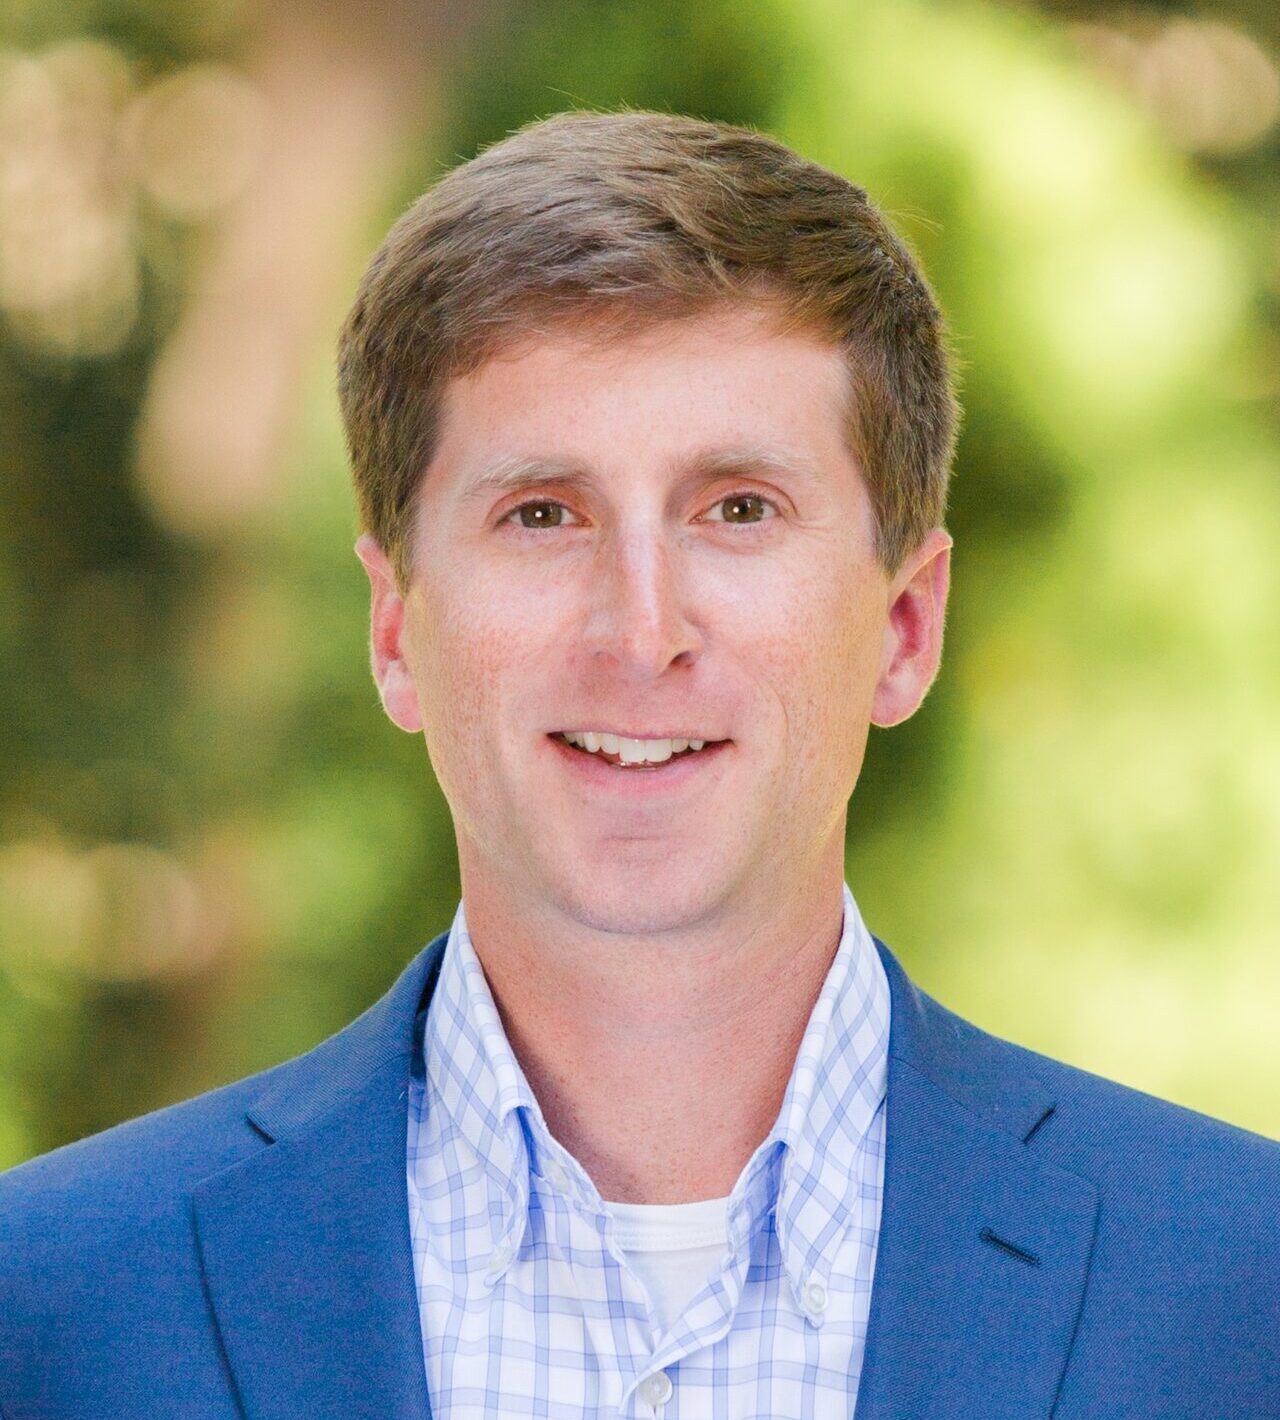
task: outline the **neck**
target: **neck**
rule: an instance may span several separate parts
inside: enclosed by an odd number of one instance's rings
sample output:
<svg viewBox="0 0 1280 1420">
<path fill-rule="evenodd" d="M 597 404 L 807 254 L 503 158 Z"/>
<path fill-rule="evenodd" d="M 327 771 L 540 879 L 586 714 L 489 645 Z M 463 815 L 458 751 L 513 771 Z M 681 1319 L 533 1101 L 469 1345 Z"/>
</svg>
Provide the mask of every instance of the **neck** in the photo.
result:
<svg viewBox="0 0 1280 1420">
<path fill-rule="evenodd" d="M 740 922 L 710 940 L 658 945 L 634 938 L 622 945 L 590 932 L 531 928 L 531 915 L 482 890 L 464 896 L 468 927 L 506 1033 L 553 1136 L 580 1162 L 605 1200 L 633 1203 L 682 1203 L 726 1196 L 778 1115 L 803 1034 L 839 944 L 843 920 L 843 843 L 819 880 L 800 883 L 790 895 L 768 894 Z"/>
</svg>

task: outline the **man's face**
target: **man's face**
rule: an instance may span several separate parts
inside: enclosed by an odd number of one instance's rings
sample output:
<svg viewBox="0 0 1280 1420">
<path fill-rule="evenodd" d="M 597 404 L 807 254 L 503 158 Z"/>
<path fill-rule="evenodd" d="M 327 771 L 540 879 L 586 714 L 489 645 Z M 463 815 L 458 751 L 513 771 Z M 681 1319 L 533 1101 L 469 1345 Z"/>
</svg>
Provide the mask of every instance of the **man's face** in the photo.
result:
<svg viewBox="0 0 1280 1420">
<path fill-rule="evenodd" d="M 747 903 L 842 871 L 847 802 L 860 772 L 870 720 L 893 724 L 915 710 L 936 669 L 950 540 L 939 528 L 891 582 L 874 557 L 872 511 L 860 471 L 845 447 L 841 403 L 846 371 L 838 350 L 809 336 L 781 336 L 742 307 L 669 324 L 608 347 L 576 328 L 520 346 L 446 387 L 440 447 L 425 475 L 415 532 L 414 581 L 402 605 L 381 552 L 368 536 L 357 547 L 374 583 L 374 668 L 388 713 L 405 730 L 421 730 L 454 819 L 465 892 L 501 894 L 508 907 L 618 933 L 657 933 L 728 920 Z M 557 740 L 558 732 L 599 730 L 652 739 L 672 735 L 727 743 L 650 768 L 618 767 Z M 485 487 L 484 473 L 542 462 L 517 489 Z"/>
</svg>

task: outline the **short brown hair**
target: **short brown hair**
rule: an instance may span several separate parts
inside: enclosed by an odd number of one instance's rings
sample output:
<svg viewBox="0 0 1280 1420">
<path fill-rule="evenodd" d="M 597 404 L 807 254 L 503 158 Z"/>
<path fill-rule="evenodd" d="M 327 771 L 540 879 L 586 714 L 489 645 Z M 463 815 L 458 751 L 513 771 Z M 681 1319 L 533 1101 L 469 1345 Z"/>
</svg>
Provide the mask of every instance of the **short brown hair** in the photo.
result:
<svg viewBox="0 0 1280 1420">
<path fill-rule="evenodd" d="M 729 299 L 771 305 L 785 330 L 811 330 L 844 349 L 850 371 L 847 445 L 861 466 L 875 514 L 878 558 L 890 575 L 943 515 L 960 414 L 942 313 L 916 259 L 861 188 L 754 129 L 666 113 L 569 111 L 530 123 L 448 172 L 395 223 L 371 261 L 340 333 L 338 388 L 363 526 L 391 558 L 402 593 L 411 580 L 411 534 L 419 487 L 438 443 L 441 393 L 449 379 L 473 371 L 504 347 L 566 321 L 590 321 L 609 339 L 647 323 L 696 314 Z"/>
</svg>

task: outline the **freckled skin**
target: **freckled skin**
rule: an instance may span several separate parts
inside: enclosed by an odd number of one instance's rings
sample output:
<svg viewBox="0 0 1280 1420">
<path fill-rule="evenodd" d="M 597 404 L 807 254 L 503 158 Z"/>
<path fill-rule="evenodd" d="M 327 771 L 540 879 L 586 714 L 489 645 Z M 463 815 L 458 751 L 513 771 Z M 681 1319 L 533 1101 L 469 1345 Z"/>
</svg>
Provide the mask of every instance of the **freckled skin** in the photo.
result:
<svg viewBox="0 0 1280 1420">
<path fill-rule="evenodd" d="M 662 326 L 608 348 L 574 327 L 517 347 L 447 387 L 443 438 L 424 480 L 414 551 L 414 582 L 402 602 L 382 552 L 367 535 L 356 545 L 373 587 L 373 665 L 387 714 L 405 730 L 422 733 L 455 822 L 467 919 L 511 1042 L 554 1134 L 582 1162 L 605 1198 L 656 1203 L 725 1195 L 776 1116 L 796 1052 L 841 933 L 846 809 L 861 767 L 870 723 L 894 725 L 916 710 L 939 666 L 951 537 L 935 528 L 891 579 L 875 558 L 871 507 L 858 467 L 844 446 L 839 407 L 845 372 L 839 352 L 809 335 L 779 336 L 758 313 L 738 307 Z M 684 788 L 644 799 L 593 791 L 565 768 L 545 732 L 612 724 L 640 728 L 686 724 L 735 743 Z M 598 488 L 566 492 L 549 485 L 472 504 L 461 498 L 471 470 L 505 454 L 571 459 L 593 470 Z M 695 450 L 744 442 L 786 445 L 820 468 L 816 482 L 771 470 L 684 485 L 676 465 Z M 526 528 L 515 508 L 531 498 L 560 523 Z M 743 520 L 724 501 L 741 492 L 770 501 Z"/>
</svg>

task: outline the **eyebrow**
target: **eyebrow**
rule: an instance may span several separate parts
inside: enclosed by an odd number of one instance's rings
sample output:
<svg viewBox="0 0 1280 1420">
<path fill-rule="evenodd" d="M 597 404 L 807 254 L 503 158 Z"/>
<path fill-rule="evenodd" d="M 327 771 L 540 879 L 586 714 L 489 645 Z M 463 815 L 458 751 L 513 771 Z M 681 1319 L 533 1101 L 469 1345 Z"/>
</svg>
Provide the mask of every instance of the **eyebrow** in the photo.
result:
<svg viewBox="0 0 1280 1420">
<path fill-rule="evenodd" d="M 673 467 L 682 482 L 758 474 L 820 480 L 824 471 L 807 456 L 781 445 L 761 445 L 752 443 L 702 449 L 685 458 L 676 460 Z M 465 480 L 461 500 L 465 505 L 486 497 L 511 493 L 549 482 L 576 489 L 591 487 L 599 481 L 590 466 L 576 460 L 537 456 L 505 455 L 485 465 Z"/>
</svg>

